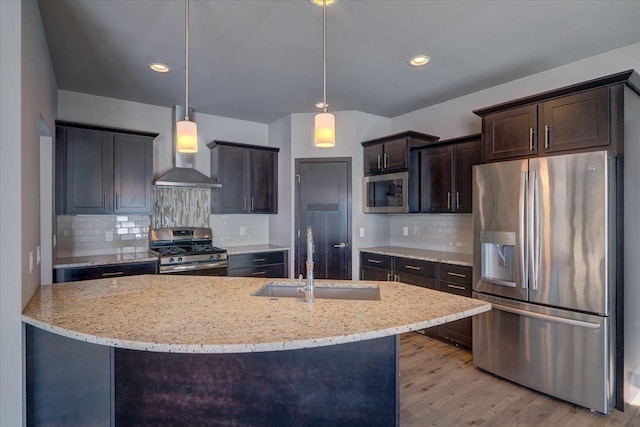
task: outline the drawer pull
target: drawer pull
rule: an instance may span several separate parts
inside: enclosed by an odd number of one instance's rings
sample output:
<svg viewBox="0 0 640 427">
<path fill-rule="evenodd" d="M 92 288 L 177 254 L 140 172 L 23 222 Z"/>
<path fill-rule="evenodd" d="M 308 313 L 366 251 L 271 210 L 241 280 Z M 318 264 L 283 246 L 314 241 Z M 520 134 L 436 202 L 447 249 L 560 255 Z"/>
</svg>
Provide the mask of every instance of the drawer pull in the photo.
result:
<svg viewBox="0 0 640 427">
<path fill-rule="evenodd" d="M 448 275 L 451 276 L 463 278 L 466 278 L 466 275 L 464 274 L 457 273 L 451 272 L 447 272 Z"/>
<path fill-rule="evenodd" d="M 266 260 L 265 258 L 255 258 L 250 261 L 254 262 L 262 262 Z"/>
<path fill-rule="evenodd" d="M 368 259 L 367 261 L 371 263 L 379 264 L 383 262 L 380 260 Z"/>
<path fill-rule="evenodd" d="M 102 276 L 105 277 L 117 276 L 124 275 L 124 272 L 120 271 L 118 272 L 116 272 L 102 273 Z"/>
<path fill-rule="evenodd" d="M 408 269 L 415 270 L 423 270 L 421 269 L 423 268 L 414 266 L 408 265 L 404 266 Z"/>
<path fill-rule="evenodd" d="M 257 272 L 252 272 L 251 275 L 253 276 L 264 275 L 267 273 L 264 271 L 259 271 Z"/>
<path fill-rule="evenodd" d="M 466 287 L 456 285 L 448 284 L 447 283 L 447 287 L 459 290 L 466 290 Z"/>
<path fill-rule="evenodd" d="M 387 273 L 387 281 L 391 281 L 391 273 Z"/>
</svg>

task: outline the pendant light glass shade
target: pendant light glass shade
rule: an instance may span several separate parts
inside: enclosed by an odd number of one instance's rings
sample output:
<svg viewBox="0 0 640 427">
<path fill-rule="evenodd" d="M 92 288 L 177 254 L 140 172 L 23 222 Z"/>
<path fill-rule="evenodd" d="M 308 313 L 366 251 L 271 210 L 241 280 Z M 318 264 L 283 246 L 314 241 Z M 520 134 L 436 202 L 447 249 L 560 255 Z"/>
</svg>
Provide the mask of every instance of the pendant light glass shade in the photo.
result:
<svg viewBox="0 0 640 427">
<path fill-rule="evenodd" d="M 335 116 L 330 113 L 324 112 L 316 115 L 315 118 L 315 133 L 314 146 L 321 148 L 329 148 L 335 146 Z"/>
<path fill-rule="evenodd" d="M 197 126 L 195 122 L 189 121 L 187 120 L 177 121 L 176 127 L 177 131 L 177 151 L 184 153 L 195 153 L 198 151 L 197 140 Z"/>
</svg>

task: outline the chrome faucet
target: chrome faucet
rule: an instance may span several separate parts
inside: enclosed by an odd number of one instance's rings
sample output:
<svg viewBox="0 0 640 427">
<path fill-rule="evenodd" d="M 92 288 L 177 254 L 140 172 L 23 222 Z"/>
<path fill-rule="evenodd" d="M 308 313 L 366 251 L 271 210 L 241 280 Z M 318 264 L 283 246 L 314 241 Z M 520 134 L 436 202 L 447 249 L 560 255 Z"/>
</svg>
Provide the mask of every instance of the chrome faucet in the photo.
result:
<svg viewBox="0 0 640 427">
<path fill-rule="evenodd" d="M 307 259 L 306 263 L 307 277 L 306 283 L 304 286 L 302 283 L 302 273 L 299 277 L 299 281 L 298 292 L 305 292 L 305 301 L 312 304 L 315 300 L 315 290 L 313 270 L 314 266 L 313 257 L 314 246 L 313 235 L 311 225 L 307 229 Z"/>
</svg>

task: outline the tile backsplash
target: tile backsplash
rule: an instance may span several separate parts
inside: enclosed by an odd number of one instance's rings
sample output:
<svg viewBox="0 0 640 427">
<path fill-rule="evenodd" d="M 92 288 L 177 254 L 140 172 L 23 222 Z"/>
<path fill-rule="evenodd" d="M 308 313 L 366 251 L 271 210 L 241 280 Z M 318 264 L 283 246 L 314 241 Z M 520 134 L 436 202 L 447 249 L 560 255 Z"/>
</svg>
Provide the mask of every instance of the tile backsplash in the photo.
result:
<svg viewBox="0 0 640 427">
<path fill-rule="evenodd" d="M 210 225 L 212 229 L 213 239 L 213 244 L 220 247 L 225 247 L 248 245 L 269 244 L 269 215 L 248 215 L 244 214 L 232 215 L 223 215 L 217 214 L 210 216 Z"/>
<path fill-rule="evenodd" d="M 432 214 L 410 215 L 390 215 L 390 245 L 459 253 L 472 254 L 473 248 L 472 214 Z M 404 227 L 407 227 L 407 236 L 403 235 Z"/>
<path fill-rule="evenodd" d="M 97 215 L 95 216 L 57 216 L 57 241 L 56 254 L 58 258 L 78 256 L 88 256 L 121 253 L 148 252 L 148 232 L 151 218 L 147 215 L 127 215 L 121 216 Z"/>
</svg>

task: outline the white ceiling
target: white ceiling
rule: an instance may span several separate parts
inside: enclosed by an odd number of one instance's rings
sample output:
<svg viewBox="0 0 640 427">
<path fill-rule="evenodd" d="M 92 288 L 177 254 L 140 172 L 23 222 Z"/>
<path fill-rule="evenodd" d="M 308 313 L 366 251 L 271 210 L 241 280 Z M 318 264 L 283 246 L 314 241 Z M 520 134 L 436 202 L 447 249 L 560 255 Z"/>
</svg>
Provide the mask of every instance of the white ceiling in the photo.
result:
<svg viewBox="0 0 640 427">
<path fill-rule="evenodd" d="M 356 110 L 388 117 L 395 116 L 640 41 L 640 1 L 496 1 L 340 0 L 327 9 L 327 66 L 329 111 Z M 318 111 L 313 104 L 322 100 L 322 8 L 314 7 L 306 0 L 190 0 L 190 105 L 198 112 L 265 123 L 269 123 L 289 114 Z M 165 106 L 184 105 L 184 1 L 178 0 L 38 0 L 59 89 Z M 416 53 L 431 55 L 432 63 L 422 68 L 408 67 L 407 60 Z M 149 62 L 161 61 L 173 68 L 170 74 L 156 74 L 148 69 Z"/>
</svg>

